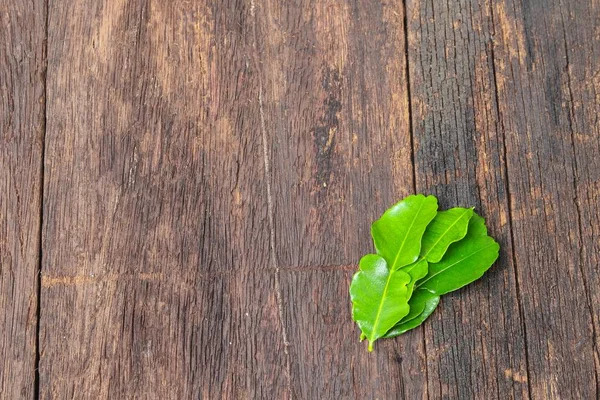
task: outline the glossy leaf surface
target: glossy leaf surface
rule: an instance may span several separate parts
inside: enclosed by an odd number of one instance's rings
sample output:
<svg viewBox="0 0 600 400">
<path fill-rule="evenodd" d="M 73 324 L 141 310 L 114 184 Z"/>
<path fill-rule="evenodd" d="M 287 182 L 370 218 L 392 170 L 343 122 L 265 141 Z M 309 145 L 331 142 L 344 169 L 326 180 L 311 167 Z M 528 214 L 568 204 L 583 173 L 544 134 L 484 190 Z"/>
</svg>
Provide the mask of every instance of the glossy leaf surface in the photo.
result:
<svg viewBox="0 0 600 400">
<path fill-rule="evenodd" d="M 408 298 L 412 295 L 415 285 L 418 281 L 426 276 L 428 272 L 428 262 L 424 259 L 420 259 L 415 262 L 404 267 L 401 270 L 411 276 L 411 280 L 408 285 Z"/>
<path fill-rule="evenodd" d="M 383 336 L 399 321 L 409 313 L 408 298 L 408 285 L 411 280 L 410 275 L 401 270 L 391 271 L 386 262 L 380 255 L 370 254 L 363 257 L 360 262 L 360 270 L 353 277 L 350 288 L 350 295 L 352 302 L 352 316 L 369 342 L 369 351 L 372 351 L 374 342 Z"/>
<path fill-rule="evenodd" d="M 453 208 L 448 210 L 439 212 L 427 227 L 422 240 L 421 257 L 432 263 L 436 263 L 440 261 L 450 245 L 464 238 L 467 233 L 469 222 L 473 214 L 473 208 Z"/>
<path fill-rule="evenodd" d="M 420 253 L 421 247 L 421 241 L 428 224 L 433 220 L 437 212 L 437 199 L 433 196 L 425 196 L 420 194 L 407 197 L 386 211 L 381 218 L 373 223 L 371 231 L 377 253 L 385 259 L 393 271 L 416 261 Z"/>
<path fill-rule="evenodd" d="M 410 281 L 407 285 L 407 292 L 406 296 L 409 300 L 409 308 L 410 306 L 409 314 L 402 319 L 403 321 L 407 319 L 410 315 L 414 314 L 413 305 L 410 304 L 410 302 L 416 282 L 426 276 L 428 271 L 428 265 L 427 261 L 423 259 L 416 260 L 417 261 L 402 268 L 401 271 L 408 274 L 410 277 Z M 361 341 L 367 338 L 364 332 L 360 336 L 360 341 Z M 415 314 L 412 318 L 416 317 Z"/>
<path fill-rule="evenodd" d="M 420 289 L 415 291 L 409 302 L 410 312 L 398 323 L 386 333 L 385 338 L 389 338 L 401 335 L 402 334 L 421 325 L 433 312 L 437 307 L 441 297 L 426 290 Z"/>
<path fill-rule="evenodd" d="M 451 245 L 440 262 L 429 264 L 429 270 L 427 276 L 417 284 L 418 288 L 425 289 L 437 295 L 442 295 L 460 288 L 480 278 L 491 266 L 498 256 L 499 246 L 495 240 L 487 235 L 484 219 L 475 213 L 469 223 L 469 228 L 466 236 L 461 240 Z"/>
<path fill-rule="evenodd" d="M 370 228 L 377 254 L 368 254 L 361 259 L 359 269 L 352 279 L 350 290 L 352 305 L 352 315 L 361 330 L 360 340 L 369 340 L 368 350 L 373 351 L 373 345 L 378 339 L 398 336 L 420 325 L 432 314 L 439 304 L 441 295 L 456 290 L 481 277 L 498 257 L 499 245 L 488 235 L 484 219 L 477 215 L 472 208 L 456 208 L 437 212 L 437 199 L 433 196 L 415 195 L 406 198 L 389 209 Z"/>
</svg>

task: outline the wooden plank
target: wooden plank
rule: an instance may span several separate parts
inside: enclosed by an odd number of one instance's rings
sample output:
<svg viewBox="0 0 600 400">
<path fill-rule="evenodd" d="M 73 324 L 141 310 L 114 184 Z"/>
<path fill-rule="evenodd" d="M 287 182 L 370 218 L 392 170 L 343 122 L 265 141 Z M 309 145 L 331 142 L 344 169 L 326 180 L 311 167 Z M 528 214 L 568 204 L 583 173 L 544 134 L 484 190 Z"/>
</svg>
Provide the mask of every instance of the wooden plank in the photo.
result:
<svg viewBox="0 0 600 400">
<path fill-rule="evenodd" d="M 598 209 L 599 178 L 598 157 L 599 142 L 598 105 L 600 40 L 597 27 L 600 16 L 600 7 L 597 3 L 584 1 L 563 2 L 558 0 L 538 2 L 502 1 L 494 4 L 496 66 L 501 120 L 506 132 L 507 161 L 515 244 L 514 249 L 526 325 L 531 393 L 533 398 L 569 398 L 592 399 L 600 396 L 598 339 L 599 297 L 596 289 L 599 285 L 597 228 L 600 217 Z"/>
<path fill-rule="evenodd" d="M 600 199 L 600 124 L 598 117 L 600 106 L 600 37 L 597 33 L 600 14 L 600 5 L 579 1 L 571 5 L 559 4 L 562 25 L 564 32 L 565 58 L 567 62 L 566 76 L 570 134 L 572 142 L 576 212 L 578 217 L 577 227 L 580 236 L 578 264 L 586 297 L 585 302 L 592 319 L 591 324 L 587 326 L 588 336 L 593 352 L 594 362 L 592 389 L 595 384 L 595 396 L 600 398 L 600 293 L 596 288 L 600 287 L 600 214 L 598 207 Z"/>
<path fill-rule="evenodd" d="M 38 286 L 41 185 L 45 97 L 45 2 L 40 0 L 25 2 L 17 0 L 0 0 L 0 333 L 0 397 L 13 399 L 33 397 L 35 392 L 35 377 Z"/>
<path fill-rule="evenodd" d="M 269 234 L 260 123 L 257 71 L 247 56 L 252 54 L 250 8 L 233 1 L 210 2 L 112 1 L 51 1 L 49 13 L 49 42 L 47 159 L 44 214 L 40 381 L 42 398 L 195 398 L 282 398 L 286 392 L 284 348 L 276 302 L 273 271 L 269 269 Z"/>
<path fill-rule="evenodd" d="M 328 1 L 320 2 L 255 1 L 257 28 L 257 50 L 262 74 L 267 155 L 272 165 L 270 180 L 273 194 L 275 265 L 281 268 L 281 302 L 289 346 L 292 394 L 298 398 L 425 398 L 427 394 L 423 342 L 420 332 L 411 333 L 399 340 L 380 341 L 374 353 L 367 353 L 365 344 L 358 344 L 359 331 L 351 321 L 348 287 L 361 255 L 373 251 L 369 226 L 388 206 L 413 191 L 402 3 Z"/>
<path fill-rule="evenodd" d="M 486 217 L 489 232 L 501 243 L 501 257 L 482 280 L 442 298 L 438 309 L 424 327 L 426 340 L 428 385 L 431 398 L 523 399 L 528 397 L 528 381 L 523 325 L 518 305 L 519 298 L 512 252 L 504 156 L 504 135 L 497 110 L 491 37 L 493 30 L 490 3 L 465 0 L 454 2 L 435 2 L 407 1 L 411 101 L 414 136 L 417 191 L 438 195 L 442 209 L 457 206 L 475 206 L 477 212 Z"/>
</svg>

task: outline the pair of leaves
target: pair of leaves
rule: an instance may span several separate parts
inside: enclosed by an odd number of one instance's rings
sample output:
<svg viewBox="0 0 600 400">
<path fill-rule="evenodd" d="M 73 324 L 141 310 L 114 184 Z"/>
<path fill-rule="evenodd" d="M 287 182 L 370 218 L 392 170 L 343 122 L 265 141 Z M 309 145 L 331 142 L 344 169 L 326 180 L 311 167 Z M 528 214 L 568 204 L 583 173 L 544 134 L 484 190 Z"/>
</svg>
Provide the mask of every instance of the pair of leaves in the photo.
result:
<svg viewBox="0 0 600 400">
<path fill-rule="evenodd" d="M 459 288 L 481 277 L 497 258 L 499 246 L 487 233 L 484 220 L 470 209 L 458 208 L 438 212 L 437 199 L 433 196 L 416 195 L 408 197 L 385 212 L 380 219 L 373 223 L 371 231 L 377 254 L 368 254 L 361 259 L 358 272 L 354 275 L 350 288 L 350 293 L 353 306 L 352 315 L 362 332 L 361 338 L 369 340 L 369 351 L 373 349 L 373 343 L 380 338 L 397 336 L 420 325 L 436 308 L 442 295 Z"/>
</svg>

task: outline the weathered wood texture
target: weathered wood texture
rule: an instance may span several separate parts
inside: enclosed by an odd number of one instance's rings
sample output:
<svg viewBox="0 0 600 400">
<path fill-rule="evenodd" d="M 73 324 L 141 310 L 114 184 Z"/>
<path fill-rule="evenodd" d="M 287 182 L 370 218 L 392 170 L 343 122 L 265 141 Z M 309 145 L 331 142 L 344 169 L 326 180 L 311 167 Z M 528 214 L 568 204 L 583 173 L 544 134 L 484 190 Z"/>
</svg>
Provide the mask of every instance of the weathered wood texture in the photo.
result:
<svg viewBox="0 0 600 400">
<path fill-rule="evenodd" d="M 490 3 L 465 1 L 452 2 L 407 1 L 410 80 L 417 192 L 437 194 L 443 208 L 459 205 L 476 207 L 476 211 L 486 218 L 489 231 L 502 245 L 501 257 L 484 279 L 459 291 L 443 297 L 439 308 L 424 328 L 427 356 L 428 395 L 433 398 L 479 399 L 500 398 L 528 398 L 528 376 L 523 323 L 518 301 L 519 294 L 512 255 L 511 232 L 503 134 L 499 119 L 494 75 L 493 18 Z"/>
<path fill-rule="evenodd" d="M 530 391 L 533 398 L 596 398 L 600 397 L 598 351 L 599 285 L 598 242 L 600 181 L 599 142 L 599 100 L 600 3 L 584 1 L 563 2 L 559 1 L 523 2 L 502 1 L 494 5 L 496 74 L 501 125 L 505 132 L 515 259 L 521 296 L 521 307 L 526 329 Z"/>
<path fill-rule="evenodd" d="M 252 60 L 252 29 L 249 5 L 238 2 L 216 2 L 210 6 L 188 1 L 78 1 L 50 1 L 48 51 L 48 113 L 43 240 L 40 349 L 40 392 L 42 398 L 154 398 L 158 399 L 207 398 L 282 398 L 286 392 L 285 361 L 274 289 L 275 272 L 269 269 L 269 231 L 260 122 L 258 74 Z"/>
<path fill-rule="evenodd" d="M 0 330 L 0 382 L 1 398 L 73 398 L 218 398 L 595 399 L 599 397 L 600 261 L 600 121 L 600 4 L 591 1 L 531 0 L 387 1 L 326 0 L 132 1 L 63 0 L 33 1 L 33 8 L 16 1 L 0 0 L 0 230 Z M 414 191 L 437 194 L 443 207 L 474 205 L 502 246 L 500 260 L 480 282 L 444 297 L 438 310 L 422 327 L 393 340 L 383 340 L 368 354 L 350 317 L 348 286 L 360 256 L 373 250 L 368 227 L 390 204 Z M 41 292 L 38 316 L 37 269 L 41 263 Z M 36 349 L 36 316 L 40 347 Z"/>
<path fill-rule="evenodd" d="M 358 342 L 358 332 L 352 325 L 348 300 L 348 285 L 361 255 L 371 251 L 370 224 L 386 206 L 413 191 L 402 3 L 376 4 L 345 2 L 299 2 L 293 5 L 286 1 L 266 1 L 256 3 L 258 49 L 261 71 L 266 133 L 273 167 L 270 179 L 273 191 L 276 260 L 278 265 L 291 269 L 282 273 L 281 284 L 284 320 L 290 343 L 292 394 L 298 398 L 386 398 L 395 393 L 414 398 L 426 392 L 425 359 L 422 341 L 409 337 L 403 341 L 381 341 L 379 353 L 368 354 Z"/>
<path fill-rule="evenodd" d="M 0 0 L 0 398 L 12 399 L 32 398 L 34 394 L 35 380 L 38 275 L 42 161 L 44 129 L 45 85 L 45 6 L 43 1 Z"/>
</svg>

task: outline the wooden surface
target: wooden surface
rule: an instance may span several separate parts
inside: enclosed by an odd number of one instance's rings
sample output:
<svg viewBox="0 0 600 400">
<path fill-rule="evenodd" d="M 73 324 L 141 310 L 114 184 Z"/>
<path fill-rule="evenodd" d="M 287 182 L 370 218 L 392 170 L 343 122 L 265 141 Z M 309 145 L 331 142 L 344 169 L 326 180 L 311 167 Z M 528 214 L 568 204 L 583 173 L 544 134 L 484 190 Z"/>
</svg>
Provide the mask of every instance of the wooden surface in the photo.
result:
<svg viewBox="0 0 600 400">
<path fill-rule="evenodd" d="M 600 287 L 600 4 L 594 1 L 352 1 L 260 0 L 194 1 L 0 0 L 0 332 L 0 398 L 305 399 L 596 399 L 600 394 L 599 372 Z M 360 256 L 372 250 L 369 225 L 392 203 L 413 192 L 436 194 L 442 207 L 475 206 L 503 248 L 498 262 L 481 281 L 445 297 L 437 311 L 423 326 L 396 339 L 378 342 L 374 353 L 368 353 L 350 316 L 348 286 Z"/>
<path fill-rule="evenodd" d="M 42 181 L 42 156 L 44 148 L 45 112 L 45 7 L 44 1 L 38 1 L 0 0 L 0 397 L 8 399 L 33 398 L 37 384 L 35 371 L 38 357 L 36 338 L 37 330 L 40 240 Z"/>
</svg>

